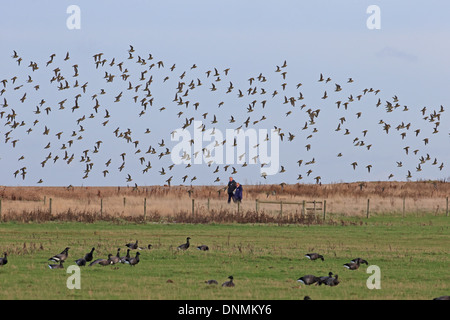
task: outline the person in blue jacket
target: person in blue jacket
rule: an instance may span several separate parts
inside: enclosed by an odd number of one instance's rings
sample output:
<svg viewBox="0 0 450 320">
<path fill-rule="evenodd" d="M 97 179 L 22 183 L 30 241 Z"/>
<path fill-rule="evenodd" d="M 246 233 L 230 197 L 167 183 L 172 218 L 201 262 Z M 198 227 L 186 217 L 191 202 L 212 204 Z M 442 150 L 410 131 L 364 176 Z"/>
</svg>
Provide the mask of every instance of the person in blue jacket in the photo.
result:
<svg viewBox="0 0 450 320">
<path fill-rule="evenodd" d="M 242 198 L 242 194 L 243 190 L 241 185 L 239 184 L 241 183 L 236 183 L 236 188 L 234 192 L 233 198 L 234 202 L 241 202 Z"/>
<path fill-rule="evenodd" d="M 234 201 L 234 192 L 236 188 L 236 184 L 235 180 L 231 177 L 229 177 L 228 187 L 227 191 L 228 195 L 228 203 L 230 203 L 232 198 Z"/>
</svg>

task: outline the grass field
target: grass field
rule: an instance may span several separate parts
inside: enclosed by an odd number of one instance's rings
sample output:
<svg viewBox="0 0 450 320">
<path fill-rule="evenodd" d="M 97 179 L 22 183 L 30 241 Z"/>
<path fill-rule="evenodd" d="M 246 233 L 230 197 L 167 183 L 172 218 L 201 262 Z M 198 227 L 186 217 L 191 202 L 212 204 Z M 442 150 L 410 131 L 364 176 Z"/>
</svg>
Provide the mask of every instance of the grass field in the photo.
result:
<svg viewBox="0 0 450 320">
<path fill-rule="evenodd" d="M 0 224 L 0 252 L 8 251 L 8 264 L 0 268 L 0 299 L 140 299 L 163 300 L 175 299 L 214 300 L 279 300 L 303 299 L 306 294 L 315 300 L 359 300 L 386 299 L 401 300 L 420 299 L 428 300 L 450 293 L 449 255 L 450 247 L 449 217 L 431 215 L 407 218 L 382 216 L 369 219 L 348 217 L 345 224 L 297 225 L 249 224 L 201 224 L 101 222 L 92 223 L 66 222 L 25 223 L 9 222 Z M 97 248 L 93 258 L 105 258 L 110 253 L 115 255 L 118 247 L 125 256 L 125 244 L 137 240 L 141 246 L 152 244 L 152 250 L 141 250 L 141 262 L 135 266 L 123 265 L 81 267 L 81 289 L 67 289 L 66 282 L 69 276 L 66 269 L 93 247 Z M 366 264 L 353 271 L 344 268 L 343 264 L 358 256 L 381 269 L 381 289 L 367 289 L 366 282 L 369 276 Z M 322 286 L 299 286 L 297 279 L 305 274 L 326 275 L 331 271 L 339 275 L 340 283 L 337 287 Z M 48 258 L 62 251 L 67 246 L 71 247 L 65 269 L 52 270 L 47 267 Z M 325 261 L 310 261 L 303 255 L 310 252 L 318 252 L 324 255 Z M 185 252 L 176 251 L 176 247 L 185 242 L 187 236 L 191 237 L 191 247 Z M 220 286 L 232 274 L 236 285 L 233 289 Z M 205 252 L 195 249 L 200 244 L 207 244 L 211 250 Z M 204 281 L 216 278 L 220 285 L 206 285 Z"/>
</svg>

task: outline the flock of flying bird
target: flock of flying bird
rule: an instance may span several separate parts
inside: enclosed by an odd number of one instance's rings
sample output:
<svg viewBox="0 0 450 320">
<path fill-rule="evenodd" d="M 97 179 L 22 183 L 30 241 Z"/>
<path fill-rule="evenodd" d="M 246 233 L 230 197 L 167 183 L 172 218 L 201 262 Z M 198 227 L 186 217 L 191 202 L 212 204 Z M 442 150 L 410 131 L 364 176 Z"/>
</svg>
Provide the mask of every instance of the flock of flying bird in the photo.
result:
<svg viewBox="0 0 450 320">
<path fill-rule="evenodd" d="M 168 67 L 165 61 L 156 59 L 152 54 L 139 55 L 130 44 L 127 57 L 120 61 L 114 57 L 109 58 L 102 52 L 92 55 L 92 66 L 74 62 L 68 51 L 59 61 L 56 54 L 52 54 L 45 63 L 24 63 L 24 59 L 14 50 L 12 56 L 21 73 L 0 80 L 0 102 L 0 122 L 3 128 L 4 143 L 11 148 L 9 152 L 3 147 L 1 157 L 17 163 L 11 175 L 24 181 L 29 171 L 41 167 L 79 162 L 84 173 L 79 176 L 86 180 L 94 170 L 99 177 L 108 177 L 114 169 L 123 174 L 126 183 L 143 181 L 148 173 L 154 178 L 162 175 L 166 185 L 192 183 L 198 178 L 195 174 L 188 174 L 192 164 L 182 165 L 181 174 L 176 176 L 175 164 L 170 161 L 170 138 L 178 129 L 192 129 L 194 120 L 198 119 L 213 126 L 213 131 L 221 125 L 232 126 L 237 130 L 266 126 L 275 129 L 282 143 L 290 143 L 289 150 L 294 150 L 295 163 L 284 163 L 282 157 L 279 174 L 296 170 L 289 177 L 297 177 L 297 181 L 307 178 L 320 184 L 322 179 L 314 165 L 321 162 L 312 153 L 316 146 L 330 148 L 326 141 L 312 142 L 319 131 L 319 114 L 328 114 L 328 107 L 321 109 L 302 92 L 303 83 L 288 84 L 289 75 L 286 60 L 269 75 L 261 73 L 249 78 L 246 84 L 232 82 L 232 70 L 213 68 L 200 73 L 196 64 L 179 72 L 176 63 Z M 415 171 L 420 173 L 428 163 L 442 171 L 444 162 L 420 149 L 419 144 L 426 146 L 438 132 L 444 110 L 442 105 L 437 108 L 423 107 L 420 111 L 401 104 L 398 96 L 382 101 L 380 89 L 366 88 L 348 95 L 343 92 L 356 90 L 354 78 L 346 78 L 345 83 L 338 83 L 321 73 L 315 83 L 323 90 L 322 103 L 329 103 L 341 113 L 333 132 L 350 137 L 345 139 L 358 150 L 349 152 L 351 157 L 358 157 L 359 150 L 370 152 L 375 135 L 398 133 L 397 139 L 410 142 L 400 150 L 403 156 L 417 156 Z M 257 156 L 250 158 L 248 150 L 235 158 L 247 160 L 239 165 L 228 164 L 216 165 L 212 156 L 215 148 L 230 144 L 236 145 L 236 141 L 216 141 L 213 147 L 203 147 L 201 152 L 183 153 L 182 158 L 189 160 L 202 157 L 215 176 L 211 182 L 219 184 L 221 175 L 234 174 L 250 164 L 257 164 L 262 168 L 268 164 L 260 161 Z M 385 118 L 378 121 L 379 131 L 374 133 L 367 129 L 355 132 L 350 125 L 358 119 L 364 119 L 363 113 L 373 101 L 373 108 L 385 108 Z M 403 121 L 397 124 L 389 116 L 401 112 L 420 112 L 423 119 L 430 127 L 425 129 L 416 124 Z M 342 164 L 355 170 L 362 166 L 369 173 L 376 168 L 370 163 L 360 163 L 358 159 L 353 158 Z M 407 179 L 412 179 L 414 168 L 408 167 L 404 172 Z M 383 172 L 390 170 L 386 180 L 396 177 L 392 168 L 384 168 Z M 45 183 L 46 178 L 36 173 L 36 184 Z M 398 158 L 392 167 L 404 167 L 404 160 Z M 294 123 L 294 128 L 282 129 L 276 121 L 281 121 L 283 126 Z M 43 155 L 33 153 L 37 145 L 42 145 Z M 87 76 L 83 79 L 83 68 L 94 68 Z M 92 71 L 103 75 L 103 79 L 92 79 Z M 15 159 L 11 159 L 14 148 L 22 153 Z M 365 110 L 356 110 L 359 101 L 366 104 Z M 277 83 L 273 88 L 268 87 L 272 76 Z M 293 144 L 302 138 L 306 141 L 304 146 Z M 261 168 L 261 177 L 267 180 L 268 176 Z M 207 125 L 202 123 L 201 131 L 206 133 Z M 341 158 L 345 152 L 338 152 L 334 157 Z M 159 89 L 163 92 L 158 98 L 154 95 Z M 171 131 L 169 125 L 180 128 Z M 165 99 L 169 96 L 175 96 L 172 101 Z M 160 125 L 165 127 L 165 132 L 160 131 Z M 259 143 L 248 148 L 259 148 Z M 170 87 L 173 81 L 177 82 L 176 86 Z M 155 138 L 152 130 L 158 131 Z M 143 177 L 135 178 L 141 172 Z M 200 98 L 207 99 L 206 104 Z M 105 147 L 106 152 L 100 156 Z"/>
</svg>

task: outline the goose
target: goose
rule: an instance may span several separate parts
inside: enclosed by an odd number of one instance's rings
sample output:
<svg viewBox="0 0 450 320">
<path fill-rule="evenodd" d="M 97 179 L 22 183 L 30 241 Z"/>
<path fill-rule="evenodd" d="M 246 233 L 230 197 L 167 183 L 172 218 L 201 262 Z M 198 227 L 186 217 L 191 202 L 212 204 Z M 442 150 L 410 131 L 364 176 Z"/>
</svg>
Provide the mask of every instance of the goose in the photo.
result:
<svg viewBox="0 0 450 320">
<path fill-rule="evenodd" d="M 182 244 L 177 247 L 178 250 L 186 250 L 188 249 L 190 245 L 189 240 L 192 238 L 188 237 L 186 239 L 186 243 Z"/>
<path fill-rule="evenodd" d="M 324 257 L 321 255 L 317 253 L 309 253 L 304 256 L 311 260 L 315 260 L 320 259 L 323 261 L 324 261 Z"/>
<path fill-rule="evenodd" d="M 319 281 L 320 279 L 320 278 L 313 275 L 306 275 L 297 279 L 297 281 L 301 283 L 306 285 L 310 285 L 315 283 Z"/>
<path fill-rule="evenodd" d="M 48 264 L 48 267 L 51 269 L 61 269 L 65 268 L 63 266 L 63 260 L 62 262 L 60 259 L 59 264 Z"/>
<path fill-rule="evenodd" d="M 99 264 L 103 266 L 105 266 L 111 264 L 111 260 L 112 254 L 108 254 L 108 259 L 97 259 L 91 263 L 90 262 L 89 266 L 93 266 L 94 265 Z"/>
<path fill-rule="evenodd" d="M 212 279 L 213 280 L 208 280 L 204 282 L 208 284 L 210 285 L 213 284 L 218 284 L 218 282 L 216 280 Z"/>
<path fill-rule="evenodd" d="M 137 249 L 138 247 L 138 241 L 137 239 L 135 243 L 129 243 L 125 245 L 127 247 L 131 249 Z"/>
<path fill-rule="evenodd" d="M 130 264 L 132 266 L 133 266 L 139 263 L 140 259 L 139 258 L 140 252 L 137 252 L 135 257 L 133 257 L 127 260 L 125 263 Z"/>
<path fill-rule="evenodd" d="M 86 260 L 85 258 L 82 258 L 78 259 L 75 261 L 78 266 L 85 266 L 87 261 Z"/>
<path fill-rule="evenodd" d="M 368 262 L 365 260 L 361 258 L 357 258 L 350 261 L 354 263 L 364 264 L 368 265 Z"/>
<path fill-rule="evenodd" d="M 67 247 L 62 251 L 62 252 L 48 259 L 49 261 L 58 262 L 63 262 L 67 259 L 68 255 L 68 250 L 71 248 Z"/>
<path fill-rule="evenodd" d="M 328 278 L 325 282 L 322 283 L 329 286 L 336 286 L 341 282 L 338 279 L 338 275 L 336 274 L 333 279 L 333 277 Z M 320 282 L 319 284 L 321 284 Z"/>
<path fill-rule="evenodd" d="M 359 268 L 360 264 L 359 260 L 355 262 L 351 262 L 344 264 L 344 267 L 350 270 L 357 270 Z"/>
<path fill-rule="evenodd" d="M 201 245 L 197 247 L 198 250 L 203 251 L 208 251 L 209 249 L 210 248 L 206 245 Z"/>
<path fill-rule="evenodd" d="M 127 253 L 126 256 L 120 257 L 120 262 L 123 263 L 124 263 L 130 259 L 130 249 L 127 249 Z"/>
<path fill-rule="evenodd" d="M 149 245 L 145 248 L 146 247 L 138 247 L 138 250 L 142 250 L 146 249 L 151 250 L 152 246 L 152 244 L 147 244 Z"/>
<path fill-rule="evenodd" d="M 6 265 L 8 263 L 7 256 L 7 252 L 2 253 L 4 254 L 4 257 L 2 258 L 0 258 L 0 266 Z"/>
<path fill-rule="evenodd" d="M 234 277 L 233 279 L 233 276 L 229 276 L 228 279 L 230 279 L 230 280 L 223 283 L 222 286 L 223 287 L 235 287 L 235 285 L 233 281 Z"/>
<path fill-rule="evenodd" d="M 111 264 L 115 264 L 121 262 L 120 253 L 120 247 L 119 249 L 118 247 L 116 256 L 112 256 L 110 260 L 111 260 Z"/>
<path fill-rule="evenodd" d="M 442 296 L 434 298 L 433 300 L 450 300 L 450 296 L 446 295 L 448 296 Z"/>
<path fill-rule="evenodd" d="M 328 279 L 332 278 L 333 274 L 332 272 L 329 272 L 328 276 L 325 276 L 319 277 L 319 280 L 317 284 L 320 285 L 323 283 L 327 283 L 325 282 L 329 280 Z"/>
<path fill-rule="evenodd" d="M 90 252 L 86 253 L 84 257 L 84 260 L 87 262 L 89 262 L 93 260 L 93 253 L 95 249 L 94 247 L 93 247 Z"/>
</svg>

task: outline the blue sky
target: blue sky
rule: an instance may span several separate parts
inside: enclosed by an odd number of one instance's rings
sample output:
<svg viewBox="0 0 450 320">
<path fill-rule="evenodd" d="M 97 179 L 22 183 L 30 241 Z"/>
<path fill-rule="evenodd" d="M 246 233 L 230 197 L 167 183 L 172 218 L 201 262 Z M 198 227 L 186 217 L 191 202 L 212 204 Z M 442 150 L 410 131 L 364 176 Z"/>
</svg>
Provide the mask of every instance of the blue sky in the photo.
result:
<svg viewBox="0 0 450 320">
<path fill-rule="evenodd" d="M 216 165 L 175 166 L 170 170 L 170 157 L 144 154 L 151 144 L 159 153 L 176 145 L 170 139 L 170 132 L 181 127 L 187 117 L 202 121 L 210 129 L 213 115 L 217 116 L 216 128 L 223 131 L 237 127 L 250 116 L 252 122 L 264 116 L 268 118 L 250 127 L 257 129 L 281 128 L 282 132 L 295 134 L 294 141 L 280 141 L 279 162 L 287 171 L 263 179 L 259 163 L 242 168 L 240 164 L 230 164 L 237 169 L 236 179 L 246 184 L 265 183 L 315 183 L 315 176 L 323 183 L 346 181 L 385 180 L 393 173 L 391 180 L 405 180 L 409 169 L 414 179 L 448 179 L 450 162 L 449 119 L 448 115 L 450 64 L 448 57 L 450 26 L 447 16 L 450 5 L 443 1 L 229 1 L 127 1 L 11 1 L 2 5 L 0 13 L 0 78 L 9 80 L 0 100 L 7 99 L 8 106 L 0 109 L 5 112 L 0 122 L 0 177 L 2 185 L 35 185 L 41 178 L 44 185 L 143 185 L 164 184 L 172 176 L 172 184 L 179 185 L 187 174 L 186 185 L 195 177 L 193 184 L 224 184 L 230 174 L 221 164 L 218 172 L 214 172 Z M 142 105 L 131 100 L 134 95 L 144 96 L 143 91 L 127 90 L 129 82 L 122 80 L 117 65 L 109 66 L 113 58 L 127 67 L 133 87 L 138 85 L 142 70 L 147 70 L 146 81 L 153 74 L 151 89 L 154 103 L 141 117 Z M 180 76 L 185 71 L 186 86 L 192 80 L 202 79 L 203 86 L 190 91 L 188 109 L 173 102 Z M 79 5 L 81 26 L 80 30 L 69 30 L 66 25 L 68 5 Z M 369 15 L 366 10 L 369 5 L 379 5 L 382 29 L 371 30 L 365 25 Z M 50 80 L 57 66 L 70 83 L 71 89 L 60 91 Z M 76 79 L 81 84 L 88 82 L 87 92 L 79 97 L 80 109 L 71 113 L 70 108 L 81 89 L 72 87 Z M 78 139 L 67 152 L 75 158 L 70 164 L 66 163 L 61 145 L 69 140 L 74 130 Z M 133 141 L 139 141 L 138 148 L 112 134 L 117 127 L 121 133 L 130 128 Z M 154 62 L 164 61 L 164 69 L 137 64 L 137 57 L 147 58 L 150 52 Z M 261 73 L 268 79 L 265 83 L 254 81 L 258 94 L 246 95 L 250 77 L 256 78 Z M 308 110 L 321 110 L 316 123 L 303 130 Z M 87 118 L 94 113 L 92 95 L 99 93 L 104 88 L 107 94 L 99 98 L 101 106 L 93 119 Z M 12 128 L 5 118 L 13 109 L 24 126 Z M 306 98 L 292 107 L 283 103 L 283 96 L 298 97 L 300 91 Z M 84 180 L 86 163 L 79 160 L 86 149 L 94 166 Z M 33 113 L 42 98 L 52 109 L 49 115 Z M 440 110 L 442 104 L 445 110 L 432 123 L 419 111 L 427 106 L 426 115 Z M 107 66 L 96 69 L 92 55 L 102 52 Z M 351 94 L 355 99 L 347 110 L 337 109 L 335 101 L 345 102 Z M 392 102 L 396 95 L 400 106 L 390 113 L 386 113 L 386 101 Z M 350 130 L 349 136 L 335 130 L 341 117 L 347 118 L 342 127 Z M 204 72 L 216 68 L 221 73 L 221 82 Z M 359 102 L 356 97 L 368 88 L 381 90 L 378 94 L 364 94 Z M 275 69 L 287 61 L 285 80 Z M 104 80 L 105 71 L 117 75 L 111 84 Z M 23 60 L 20 67 L 12 56 L 14 49 Z M 108 124 L 103 127 L 105 108 L 111 113 Z M 391 125 L 389 133 L 384 132 L 379 119 Z M 256 99 L 255 112 L 247 113 L 247 106 Z M 371 149 L 355 145 L 360 140 L 373 145 Z M 329 83 L 317 82 L 321 74 L 332 79 Z M 93 153 L 95 141 L 103 141 L 98 153 Z M 34 72 L 28 66 L 31 61 L 38 63 L 39 69 Z M 126 155 L 124 170 L 118 171 L 124 151 Z M 79 65 L 79 77 L 73 77 L 73 64 Z M 153 166 L 146 174 L 141 172 L 149 160 Z M 13 173 L 25 167 L 26 179 Z M 58 110 L 58 102 L 67 99 L 65 110 Z M 124 97 L 119 104 L 113 100 L 121 91 Z M 421 171 L 417 170 L 420 158 L 431 158 L 421 165 Z M 133 60 L 128 59 L 130 44 L 134 47 Z M 225 93 L 231 81 L 235 88 L 231 94 Z M 394 129 L 402 123 L 411 125 L 409 129 Z M 54 52 L 54 62 L 46 68 L 46 63 Z M 46 126 L 52 130 L 48 136 L 41 134 Z M 334 92 L 336 82 L 342 86 L 342 92 Z M 87 119 L 81 121 L 84 132 L 76 122 L 84 115 Z M 245 97 L 237 98 L 237 89 L 244 91 Z M 406 145 L 418 153 L 404 153 Z M 303 164 L 314 158 L 316 163 L 308 167 Z M 235 124 L 227 122 L 232 114 L 237 119 Z M 19 100 L 26 91 L 28 96 L 23 104 Z M 268 100 L 266 108 L 261 109 L 260 101 Z M 195 102 L 201 103 L 196 112 L 191 105 Z M 51 157 L 42 168 L 41 163 L 50 153 Z M 157 145 L 163 138 L 167 144 L 164 148 Z M 212 83 L 217 85 L 218 91 L 209 91 Z M 64 62 L 65 52 L 70 52 L 70 60 Z M 280 93 L 274 98 L 270 95 L 275 89 Z M 259 93 L 263 87 L 268 92 L 265 96 Z M 355 171 L 350 164 L 356 161 L 358 165 Z M 54 135 L 63 131 L 60 141 Z M 12 84 L 12 76 L 18 76 L 17 82 Z M 414 131 L 419 128 L 422 132 L 416 137 Z M 432 132 L 438 121 L 438 133 Z M 11 139 L 3 141 L 8 131 Z M 321 100 L 325 90 L 329 97 Z M 17 84 L 23 84 L 22 88 L 14 90 Z M 32 77 L 33 83 L 27 83 L 28 76 Z M 166 174 L 160 175 L 161 168 L 165 168 Z M 222 71 L 230 67 L 228 76 Z M 303 160 L 302 166 L 296 165 L 299 159 Z M 39 83 L 38 92 L 32 87 Z M 111 166 L 104 165 L 111 158 Z M 103 170 L 110 171 L 104 178 Z M 353 83 L 346 83 L 351 76 Z M 147 127 L 151 134 L 144 134 Z M 371 173 L 366 167 L 372 165 Z M 382 104 L 376 107 L 379 98 Z"/>
</svg>

